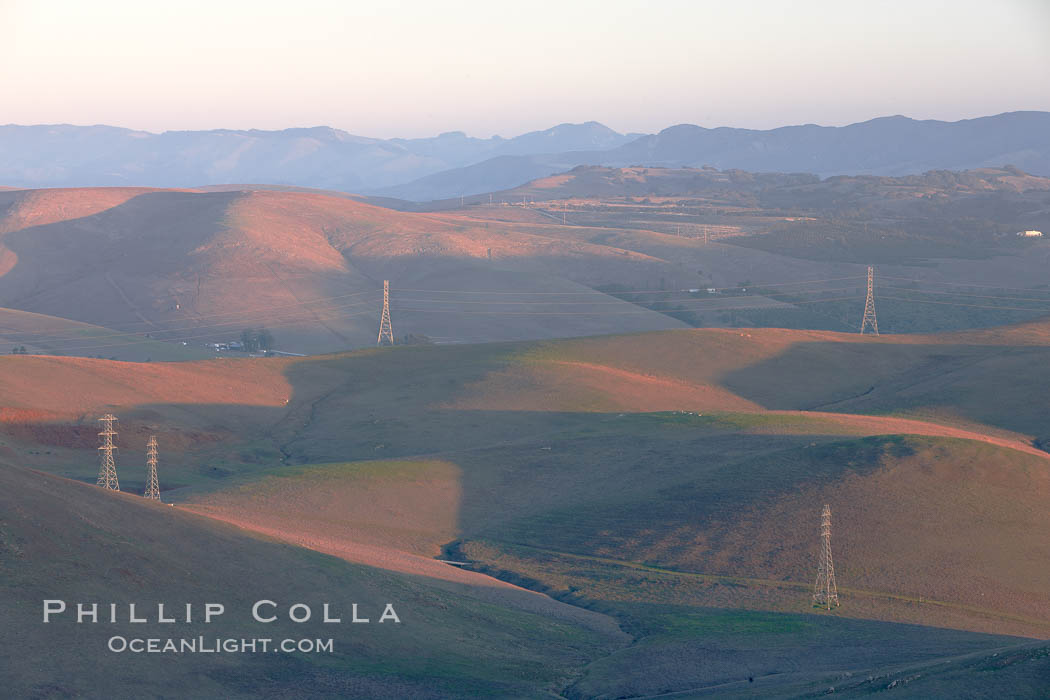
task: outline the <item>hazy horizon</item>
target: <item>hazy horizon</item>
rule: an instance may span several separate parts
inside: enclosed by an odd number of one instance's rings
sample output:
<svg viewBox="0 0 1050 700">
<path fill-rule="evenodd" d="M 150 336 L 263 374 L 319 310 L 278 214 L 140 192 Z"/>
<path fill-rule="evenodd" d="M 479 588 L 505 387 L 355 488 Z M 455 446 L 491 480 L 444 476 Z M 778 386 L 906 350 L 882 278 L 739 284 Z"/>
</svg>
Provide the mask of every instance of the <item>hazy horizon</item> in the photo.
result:
<svg viewBox="0 0 1050 700">
<path fill-rule="evenodd" d="M 770 2 L 731 8 L 718 3 L 667 2 L 652 6 L 630 0 L 616 2 L 540 3 L 525 11 L 516 6 L 473 2 L 430 4 L 410 0 L 366 9 L 329 0 L 303 0 L 290 12 L 285 4 L 234 2 L 217 5 L 198 1 L 160 7 L 115 0 L 93 3 L 0 1 L 0 22 L 11 28 L 11 39 L 0 46 L 0 61 L 15 68 L 0 75 L 0 90 L 19 97 L 0 110 L 0 123 L 105 125 L 148 131 L 333 127 L 361 136 L 415 138 L 458 130 L 481 139 L 496 134 L 507 137 L 560 124 L 597 121 L 621 133 L 652 133 L 679 123 L 761 129 L 808 123 L 837 126 L 893 115 L 952 121 L 1015 111 L 1050 111 L 1050 5 L 1033 0 L 997 3 L 924 1 L 889 3 L 878 8 L 816 0 L 788 5 Z"/>
<path fill-rule="evenodd" d="M 651 132 L 644 132 L 633 129 L 617 129 L 598 120 L 590 119 L 577 122 L 562 122 L 520 132 L 511 132 L 480 135 L 461 129 L 452 129 L 427 134 L 379 136 L 351 132 L 331 124 L 308 124 L 269 128 L 260 128 L 252 126 L 220 126 L 191 129 L 178 128 L 154 130 L 113 123 L 84 123 L 62 122 L 38 123 L 7 123 L 0 126 L 29 127 L 48 127 L 69 126 L 78 128 L 109 127 L 157 135 L 169 132 L 200 132 L 215 131 L 248 132 L 252 131 L 271 132 L 325 128 L 338 129 L 357 137 L 384 139 L 401 139 L 432 138 L 451 133 L 462 133 L 471 138 L 487 139 L 496 137 L 510 139 L 532 132 L 539 132 L 565 125 L 579 126 L 588 123 L 598 123 L 621 134 L 654 134 L 674 126 L 693 125 L 708 129 L 727 128 L 751 128 L 758 131 L 765 131 L 800 126 L 841 127 L 879 119 L 902 117 L 918 121 L 957 122 L 1015 112 L 1050 112 L 1049 110 L 1007 110 L 1002 112 L 947 119 L 921 118 L 906 114 L 881 114 L 862 119 L 837 124 L 813 122 L 782 124 L 764 128 L 742 127 L 731 124 L 717 124 L 709 125 L 680 122 L 666 125 Z"/>
</svg>

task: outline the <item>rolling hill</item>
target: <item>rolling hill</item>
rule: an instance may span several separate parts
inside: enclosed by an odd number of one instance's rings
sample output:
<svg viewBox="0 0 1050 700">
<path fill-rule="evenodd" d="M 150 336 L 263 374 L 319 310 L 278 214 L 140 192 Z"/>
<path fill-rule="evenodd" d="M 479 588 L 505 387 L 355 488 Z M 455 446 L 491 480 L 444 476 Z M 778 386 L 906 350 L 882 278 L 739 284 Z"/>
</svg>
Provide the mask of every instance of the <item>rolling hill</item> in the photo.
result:
<svg viewBox="0 0 1050 700">
<path fill-rule="evenodd" d="M 15 697 L 128 697 L 144 693 L 160 697 L 308 697 L 323 693 L 379 698 L 395 696 L 425 698 L 485 694 L 505 696 L 553 693 L 577 676 L 582 664 L 624 644 L 624 636 L 608 618 L 480 577 L 449 583 L 395 575 L 340 561 L 127 494 L 109 492 L 25 469 L 3 466 L 0 470 L 0 566 L 4 571 L 0 604 L 9 638 L 0 648 L 6 694 Z M 129 655 L 106 650 L 112 637 L 207 640 L 210 648 L 216 639 L 332 639 L 332 653 L 165 653 Z M 105 619 L 108 600 L 121 603 L 121 621 L 77 624 L 71 613 L 41 625 L 42 600 L 100 602 Z M 267 625 L 252 622 L 251 607 L 259 599 L 310 605 L 315 615 L 309 623 L 295 624 L 285 616 Z M 154 614 L 160 601 L 181 620 L 176 624 L 128 624 L 126 604 L 135 603 Z M 207 601 L 225 605 L 223 616 L 206 624 L 201 621 Z M 388 601 L 393 603 L 400 622 L 376 622 Z M 343 624 L 322 624 L 319 619 L 325 601 Z M 370 625 L 350 624 L 351 605 L 355 602 Z M 185 603 L 195 605 L 195 623 L 181 622 Z M 49 661 L 60 648 L 68 661 L 57 666 Z"/>
<path fill-rule="evenodd" d="M 1031 175 L 1016 167 L 990 167 L 968 170 L 938 170 L 903 176 L 845 175 L 823 178 L 807 173 L 750 172 L 738 169 L 692 168 L 578 166 L 570 171 L 531 181 L 492 195 L 513 201 L 524 196 L 533 201 L 569 199 L 602 199 L 636 197 L 719 197 L 729 204 L 761 203 L 767 206 L 825 211 L 853 210 L 860 206 L 883 206 L 887 212 L 926 199 L 967 198 L 977 194 L 1004 192 L 1013 194 L 1030 193 L 1039 201 L 1039 195 L 1050 190 L 1050 177 Z M 482 203 L 485 198 L 475 197 L 471 202 Z"/>
<path fill-rule="evenodd" d="M 273 329 L 279 349 L 300 353 L 340 350 L 374 343 L 383 279 L 393 278 L 399 331 L 453 341 L 513 339 L 675 327 L 681 323 L 587 288 L 608 279 L 644 280 L 675 267 L 671 262 L 618 248 L 557 237 L 550 229 L 478 221 L 453 214 L 418 214 L 393 211 L 345 198 L 300 192 L 73 189 L 0 192 L 0 305 L 114 329 L 111 340 L 66 342 L 63 352 L 121 357 L 120 348 L 150 338 L 194 344 L 237 340 L 243 329 L 264 326 Z M 504 307 L 486 308 L 478 294 L 498 285 L 502 294 L 516 295 L 513 315 Z M 575 315 L 595 300 L 627 314 Z M 449 293 L 474 295 L 456 308 L 472 311 L 450 316 L 442 299 L 459 299 Z M 552 293 L 585 306 L 542 307 Z M 57 345 L 71 334 L 61 330 L 45 339 Z"/>
<path fill-rule="evenodd" d="M 877 262 L 885 332 L 933 331 L 1015 323 L 1046 315 L 1045 242 L 1019 240 L 1014 230 L 1049 226 L 1044 202 L 1050 181 L 1011 168 L 900 177 L 844 177 L 819 180 L 809 175 L 765 175 L 739 171 L 586 167 L 497 194 L 534 203 L 516 208 L 482 198 L 430 211 L 400 211 L 351 197 L 292 188 L 222 186 L 205 190 L 97 189 L 9 190 L 0 193 L 0 305 L 11 320 L 21 311 L 95 326 L 96 330 L 23 316 L 0 341 L 45 352 L 136 360 L 199 357 L 261 328 L 269 329 L 275 350 L 303 354 L 343 351 L 375 343 L 383 280 L 391 280 L 394 329 L 399 341 L 451 344 L 607 334 L 698 326 L 780 326 L 842 330 L 854 328 L 863 306 L 864 265 Z"/>
<path fill-rule="evenodd" d="M 1048 432 L 1037 397 L 1046 392 L 1046 325 L 1034 324 L 1010 329 L 924 336 L 865 337 L 827 332 L 696 330 L 526 343 L 395 348 L 316 358 L 137 364 L 21 356 L 0 358 L 6 416 L 0 458 L 92 483 L 96 468 L 90 418 L 104 408 L 120 415 L 121 470 L 138 459 L 147 433 L 160 436 L 163 500 L 252 532 L 442 586 L 459 585 L 461 573 L 434 559 L 458 559 L 474 574 L 488 574 L 616 618 L 635 643 L 583 666 L 561 692 L 571 697 L 642 695 L 720 687 L 732 697 L 750 675 L 766 694 L 872 677 L 931 689 L 960 681 L 956 669 L 992 664 L 993 672 L 968 676 L 983 691 L 1039 697 L 1030 669 L 1046 666 L 1045 648 L 1018 639 L 1050 636 L 1046 539 L 1030 536 L 1050 526 L 1042 505 L 1050 495 L 1050 456 L 1032 445 Z M 842 609 L 815 615 L 808 604 L 821 504 L 832 504 Z M 94 374 L 98 385 L 69 407 L 63 394 L 29 390 L 52 382 L 86 386 Z M 106 373 L 119 374 L 127 388 L 106 391 Z M 125 489 L 141 488 L 133 467 Z M 208 393 L 186 395 L 187 384 Z"/>
<path fill-rule="evenodd" d="M 600 289 L 644 307 L 659 310 L 694 326 L 754 326 L 854 330 L 863 310 L 862 265 L 875 265 L 876 294 L 884 331 L 895 333 L 931 332 L 1013 324 L 1038 318 L 1050 311 L 1043 268 L 1050 253 L 1044 238 L 1019 238 L 1017 231 L 1050 229 L 1050 209 L 1046 209 L 1050 180 L 1009 167 L 903 176 L 836 176 L 821 180 L 812 175 L 763 173 L 713 169 L 584 166 L 492 195 L 465 198 L 464 214 L 476 219 L 525 221 L 529 212 L 534 225 L 563 223 L 557 235 L 613 245 L 681 263 L 681 268 L 703 271 L 707 288 L 684 289 L 677 274 L 666 284 L 632 288 L 625 284 L 609 284 Z M 434 203 L 435 209 L 461 204 L 457 201 Z"/>
<path fill-rule="evenodd" d="M 958 171 L 933 171 L 907 176 L 838 176 L 821 179 L 809 174 L 756 173 L 737 170 L 635 167 L 619 168 L 580 166 L 573 170 L 491 194 L 496 201 L 530 201 L 555 219 L 563 218 L 576 224 L 652 230 L 693 238 L 710 235 L 713 239 L 796 258 L 913 265 L 937 259 L 981 259 L 1014 254 L 1024 249 L 1016 234 L 1020 230 L 1050 228 L 1047 204 L 1050 178 L 1034 176 L 1012 166 Z M 479 196 L 468 201 L 481 212 L 487 197 Z"/>
</svg>

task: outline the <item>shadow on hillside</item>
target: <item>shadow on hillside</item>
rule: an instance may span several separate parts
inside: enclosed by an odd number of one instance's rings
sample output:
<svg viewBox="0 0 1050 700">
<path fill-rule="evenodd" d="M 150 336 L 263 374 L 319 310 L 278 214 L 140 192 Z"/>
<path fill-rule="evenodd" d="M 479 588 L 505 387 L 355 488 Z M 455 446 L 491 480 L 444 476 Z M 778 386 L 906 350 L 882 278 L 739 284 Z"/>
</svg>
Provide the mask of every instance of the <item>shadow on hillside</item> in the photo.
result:
<svg viewBox="0 0 1050 700">
<path fill-rule="evenodd" d="M 808 410 L 873 414 L 938 412 L 1029 435 L 1050 437 L 1050 424 L 1042 407 L 1031 398 L 1050 394 L 1050 347 L 952 344 L 893 344 L 875 341 L 851 343 L 797 343 L 777 356 L 727 373 L 722 380 L 725 387 L 770 409 Z"/>
<path fill-rule="evenodd" d="M 950 656 L 969 654 L 990 654 L 1005 647 L 1033 644 L 1022 637 L 981 634 L 917 625 L 823 616 L 722 609 L 709 607 L 652 606 L 640 605 L 624 606 L 640 619 L 649 620 L 652 628 L 634 644 L 591 664 L 584 675 L 566 693 L 568 697 L 599 697 L 638 696 L 715 687 L 732 696 L 750 691 L 794 697 L 802 685 L 815 684 L 814 694 L 827 693 L 828 686 L 847 684 L 869 690 L 889 683 L 872 683 L 873 677 L 886 675 L 888 666 L 929 663 Z"/>
<path fill-rule="evenodd" d="M 284 328 L 286 349 L 314 354 L 369 343 L 375 331 L 366 331 L 362 309 L 347 301 L 348 294 L 378 288 L 384 278 L 392 280 L 395 327 L 450 342 L 480 342 L 656 330 L 683 326 L 674 318 L 591 292 L 587 287 L 621 279 L 641 288 L 672 275 L 670 262 L 638 254 L 529 234 L 515 224 L 498 225 L 490 235 L 486 224 L 474 222 L 457 227 L 444 222 L 438 232 L 427 232 L 428 218 L 410 220 L 419 230 L 400 230 L 397 223 L 376 229 L 381 237 L 360 232 L 373 225 L 344 212 L 327 221 L 325 209 L 304 209 L 327 223 L 314 222 L 296 234 L 303 238 L 301 245 L 274 225 L 230 221 L 230 205 L 245 194 L 237 191 L 203 192 L 157 191 L 141 193 L 95 214 L 19 229 L 3 236 L 3 245 L 17 255 L 17 264 L 0 278 L 0 304 L 108 327 L 152 330 L 154 338 L 184 338 L 167 328 L 184 329 L 197 322 L 185 312 L 196 308 L 198 297 L 224 307 L 224 316 L 248 326 L 263 323 Z M 274 303 L 275 314 L 264 309 L 283 295 L 294 305 L 304 298 L 324 302 L 308 308 L 308 314 L 288 314 L 288 304 Z M 110 343 L 87 343 L 88 355 L 111 355 Z M 573 303 L 590 294 L 599 299 L 598 306 Z M 191 339 L 222 334 L 205 330 L 191 334 Z M 54 346 L 63 352 L 77 353 L 76 344 Z M 233 338 L 244 328 L 238 324 L 229 334 Z M 181 315 L 170 310 L 177 303 L 184 308 Z"/>
<path fill-rule="evenodd" d="M 530 411 L 472 411 L 447 408 L 447 402 L 462 388 L 508 366 L 535 344 L 469 346 L 403 347 L 288 363 L 285 374 L 293 389 L 287 407 L 162 404 L 111 409 L 121 415 L 123 430 L 137 442 L 153 428 L 161 432 L 161 483 L 174 476 L 188 487 L 178 499 L 220 491 L 236 497 L 236 488 L 270 476 L 294 478 L 308 465 L 426 457 L 451 461 L 458 469 L 459 499 L 453 517 L 461 537 L 676 567 L 696 571 L 746 571 L 807 581 L 816 546 L 816 516 L 830 485 L 865 482 L 888 462 L 901 463 L 928 443 L 920 439 L 829 434 L 824 426 L 782 435 L 713 417 L 670 412 L 643 415 Z M 740 393 L 811 401 L 854 384 L 888 382 L 901 376 L 930 381 L 969 377 L 956 388 L 978 406 L 980 383 L 965 370 L 992 364 L 1003 379 L 1044 349 L 961 346 L 888 346 L 885 356 L 873 351 L 877 345 L 814 343 L 792 347 L 778 357 L 730 373 L 725 383 Z M 375 499 L 372 483 L 362 480 L 347 498 L 329 499 L 301 519 L 355 523 L 355 504 Z M 899 505 L 908 494 L 879 487 L 850 502 L 871 523 L 886 525 L 880 518 L 900 518 L 897 510 L 876 511 L 868 503 Z M 89 482 L 98 464 L 88 435 L 63 449 L 80 461 L 75 476 Z M 130 439 L 117 467 L 144 463 Z M 928 494 L 936 478 L 920 463 L 908 473 L 919 475 Z M 766 538 L 755 548 L 740 533 L 757 532 Z M 305 503 L 293 490 L 284 501 L 293 509 Z M 782 505 L 778 519 L 762 520 L 772 505 Z M 842 549 L 849 563 L 849 526 L 845 526 Z M 176 445 L 181 434 L 185 450 L 164 452 L 164 444 Z M 831 347 L 845 355 L 839 362 L 828 361 Z M 379 522 L 383 527 L 403 527 L 411 523 Z M 298 542 L 302 533 L 276 533 Z M 780 376 L 779 385 L 768 386 L 769 376 Z M 813 523 L 799 524 L 812 511 Z M 47 460 L 34 454 L 37 468 Z M 203 445 L 202 433 L 216 438 Z"/>
</svg>

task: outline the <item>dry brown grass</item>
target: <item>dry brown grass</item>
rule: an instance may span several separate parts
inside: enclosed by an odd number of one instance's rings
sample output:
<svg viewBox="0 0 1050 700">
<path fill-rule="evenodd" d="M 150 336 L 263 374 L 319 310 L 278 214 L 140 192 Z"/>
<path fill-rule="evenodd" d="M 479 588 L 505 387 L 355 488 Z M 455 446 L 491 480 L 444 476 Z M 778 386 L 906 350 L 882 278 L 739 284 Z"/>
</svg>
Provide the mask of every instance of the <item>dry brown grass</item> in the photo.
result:
<svg viewBox="0 0 1050 700">
<path fill-rule="evenodd" d="M 34 226 L 44 225 L 89 216 L 123 204 L 133 198 L 146 193 L 160 191 L 152 188 L 115 188 L 64 188 L 29 190 L 21 190 L 11 194 L 11 203 L 0 219 L 0 234 Z"/>
<path fill-rule="evenodd" d="M 976 363 L 942 376 L 937 365 L 943 352 L 995 358 L 1000 348 L 1042 348 L 1040 340 L 1050 334 L 1050 323 L 1033 323 L 1001 330 L 919 336 L 886 336 L 874 338 L 842 333 L 772 329 L 729 330 L 725 329 L 690 330 L 561 341 L 525 351 L 508 366 L 464 387 L 450 406 L 457 409 L 560 411 L 725 411 L 766 412 L 786 406 L 813 404 L 826 396 L 851 397 L 884 383 L 902 394 L 895 406 L 893 393 L 881 397 L 880 411 L 894 410 L 897 405 L 907 407 L 907 415 L 850 415 L 850 409 L 803 412 L 807 416 L 824 420 L 842 434 L 880 434 L 903 433 L 978 440 L 1041 456 L 1047 454 L 1031 446 L 1032 434 L 1009 426 L 1027 427 L 1028 403 L 1013 409 L 1019 416 L 1000 423 L 982 422 L 981 408 L 990 401 L 983 393 L 996 392 L 1001 373 L 988 373 L 982 382 L 983 363 Z M 917 403 L 893 385 L 898 375 L 915 376 L 914 384 L 922 384 L 924 400 L 940 392 L 967 392 L 955 398 L 965 401 L 953 411 L 931 404 Z M 998 387 L 999 396 L 1014 395 L 1015 387 Z"/>
<path fill-rule="evenodd" d="M 278 407 L 286 405 L 293 389 L 283 373 L 289 361 L 278 359 L 261 361 L 241 360 L 218 360 L 188 363 L 128 363 L 94 359 L 30 356 L 0 356 L 0 395 L 6 416 L 22 420 L 27 416 L 43 416 L 71 418 L 105 409 L 116 410 L 152 404 L 217 404 Z"/>
<path fill-rule="evenodd" d="M 482 291 L 501 286 L 508 292 L 581 291 L 600 296 L 579 282 L 597 283 L 610 276 L 640 281 L 672 265 L 660 256 L 587 241 L 584 237 L 564 235 L 566 228 L 510 220 L 486 221 L 461 213 L 406 213 L 370 205 L 347 198 L 312 193 L 259 190 L 200 192 L 184 190 L 77 190 L 12 192 L 6 210 L 0 200 L 0 304 L 111 328 L 163 332 L 193 342 L 230 340 L 246 327 L 266 326 L 276 330 L 281 349 L 314 354 L 364 346 L 375 332 L 371 309 L 382 279 L 392 278 L 395 286 Z M 511 329 L 524 317 L 461 314 L 463 303 L 450 314 L 411 313 L 402 319 L 416 333 L 474 339 L 520 339 Z M 581 326 L 589 333 L 676 327 L 679 321 L 633 307 L 630 314 L 575 318 L 541 314 L 527 317 L 527 337 L 562 336 Z M 67 353 L 118 355 L 120 343 L 88 343 Z"/>
<path fill-rule="evenodd" d="M 474 410 L 588 411 L 607 412 L 615 411 L 724 410 L 738 411 L 759 410 L 760 406 L 717 386 L 684 381 L 673 376 L 656 376 L 595 363 L 554 361 L 548 363 L 519 365 L 490 375 L 480 382 L 465 388 L 465 395 L 448 406 L 455 409 Z"/>
<path fill-rule="evenodd" d="M 460 469 L 450 462 L 437 460 L 407 462 L 361 462 L 296 468 L 237 487 L 196 498 L 190 508 L 253 528 L 284 533 L 289 538 L 325 542 L 329 548 L 340 542 L 385 547 L 420 556 L 431 557 L 438 555 L 443 544 L 455 538 L 457 531 L 456 515 L 460 499 Z"/>
<path fill-rule="evenodd" d="M 651 559 L 669 555 L 674 567 L 703 572 L 808 582 L 814 570 L 814 537 L 821 503 L 831 503 L 834 519 L 834 544 L 839 585 L 847 589 L 884 592 L 918 600 L 945 601 L 1042 622 L 1044 632 L 1050 629 L 1050 592 L 1045 574 L 1050 555 L 1050 539 L 1037 535 L 1050 529 L 1050 515 L 1043 505 L 1050 496 L 1050 472 L 1043 458 L 1021 458 L 1015 453 L 971 442 L 920 442 L 916 453 L 893 458 L 886 454 L 877 469 L 847 469 L 838 480 L 801 485 L 769 502 L 747 507 L 726 522 L 713 522 L 693 535 L 693 546 L 682 548 L 681 534 L 674 533 L 645 553 Z M 1004 621 L 1004 626 L 972 624 L 971 629 L 1020 631 Z M 920 605 L 913 620 L 926 622 Z M 1039 633 L 1031 625 L 1026 633 Z"/>
</svg>

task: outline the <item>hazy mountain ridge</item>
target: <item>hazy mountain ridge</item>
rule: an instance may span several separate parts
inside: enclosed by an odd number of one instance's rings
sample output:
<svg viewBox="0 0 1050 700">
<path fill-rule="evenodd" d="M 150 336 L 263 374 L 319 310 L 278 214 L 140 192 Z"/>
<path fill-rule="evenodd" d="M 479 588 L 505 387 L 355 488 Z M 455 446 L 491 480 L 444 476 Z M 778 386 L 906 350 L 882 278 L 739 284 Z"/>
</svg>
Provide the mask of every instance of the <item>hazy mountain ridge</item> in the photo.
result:
<svg viewBox="0 0 1050 700">
<path fill-rule="evenodd" d="M 487 139 L 471 137 L 461 131 L 445 132 L 435 137 L 411 139 L 396 138 L 389 141 L 402 146 L 411 152 L 452 162 L 490 156 L 494 153 L 501 155 L 524 155 L 547 152 L 585 150 L 602 150 L 624 145 L 644 134 L 621 134 L 595 121 L 579 124 L 564 123 L 542 131 L 533 131 L 507 140 L 497 135 Z"/>
<path fill-rule="evenodd" d="M 749 170 L 804 171 L 824 176 L 843 174 L 901 175 L 937 169 L 961 170 L 1002 164 L 1005 156 L 1010 163 L 1036 174 L 1050 174 L 1050 112 L 1012 112 L 994 116 L 953 122 L 910 119 L 899 115 L 879 118 L 842 127 L 791 126 L 765 131 L 720 128 L 706 129 L 692 125 L 674 126 L 653 136 L 643 137 L 615 151 L 611 155 L 622 160 L 643 159 L 648 164 L 705 164 Z"/>
<path fill-rule="evenodd" d="M 654 135 L 643 136 L 623 146 L 603 151 L 552 153 L 490 160 L 456 170 L 428 175 L 413 182 L 380 190 L 383 195 L 422 201 L 511 188 L 519 184 L 583 165 L 672 167 L 711 167 L 759 172 L 809 172 L 824 177 L 839 175 L 908 175 L 934 170 L 962 170 L 1010 164 L 1036 175 L 1050 175 L 1050 112 L 1012 112 L 956 122 L 911 119 L 903 116 L 884 117 L 842 127 L 807 125 L 758 130 L 722 127 L 710 129 L 688 124 L 672 126 Z M 479 181 L 490 186 L 478 190 Z"/>
<path fill-rule="evenodd" d="M 170 131 L 159 134 L 107 126 L 0 126 L 0 184 L 23 187 L 110 186 L 194 187 L 235 182 L 256 182 L 375 194 L 421 201 L 501 190 L 580 165 L 683 167 L 710 166 L 754 171 L 809 172 L 823 177 L 842 174 L 902 175 L 947 169 L 957 170 L 1011 164 L 1037 175 L 1050 175 L 1050 112 L 1015 112 L 955 122 L 886 117 L 841 127 L 806 125 L 759 130 L 677 124 L 653 135 L 621 134 L 597 122 L 565 124 L 507 139 L 496 136 L 484 140 L 453 131 L 430 138 L 384 140 L 358 136 L 330 127 L 295 128 L 278 131 L 250 130 Z"/>
<path fill-rule="evenodd" d="M 0 125 L 0 183 L 25 187 L 58 186 L 136 186 L 184 187 L 241 182 L 262 182 L 347 191 L 368 191 L 497 156 L 562 150 L 601 149 L 622 145 L 639 135 L 622 135 L 594 121 L 583 124 L 564 124 L 506 139 L 497 136 L 487 139 L 471 138 L 457 131 L 423 139 L 381 139 L 362 137 L 329 127 L 294 128 L 277 131 L 251 130 L 166 131 L 160 134 L 108 126 L 41 125 L 37 126 Z"/>
</svg>

